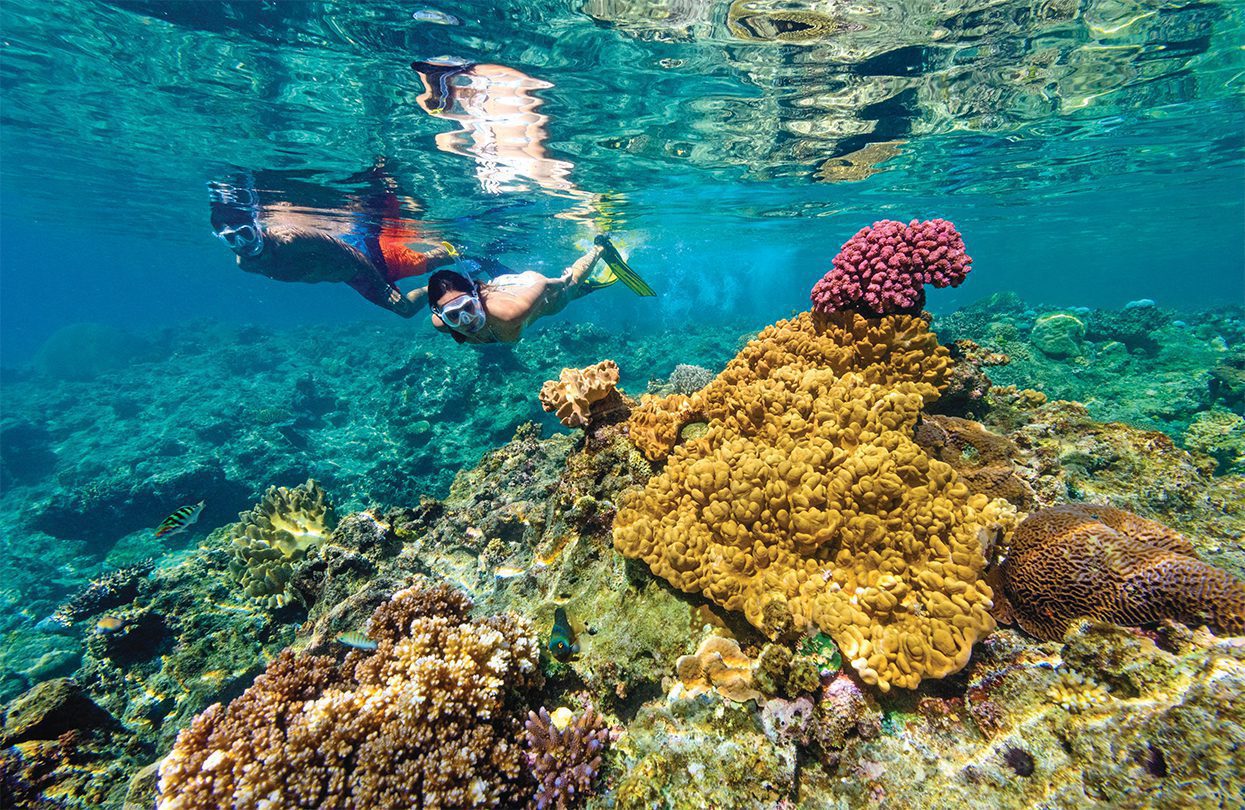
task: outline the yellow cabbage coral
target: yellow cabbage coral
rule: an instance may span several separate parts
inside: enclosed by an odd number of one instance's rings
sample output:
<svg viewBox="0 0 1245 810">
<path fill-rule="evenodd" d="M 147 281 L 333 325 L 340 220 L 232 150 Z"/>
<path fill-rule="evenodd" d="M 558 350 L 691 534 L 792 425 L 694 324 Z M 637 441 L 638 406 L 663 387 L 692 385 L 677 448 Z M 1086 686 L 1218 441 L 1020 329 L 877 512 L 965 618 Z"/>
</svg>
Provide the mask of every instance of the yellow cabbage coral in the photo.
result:
<svg viewBox="0 0 1245 810">
<path fill-rule="evenodd" d="M 615 392 L 619 379 L 619 368 L 613 360 L 606 360 L 582 369 L 563 368 L 559 380 L 548 380 L 543 385 L 538 396 L 545 412 L 555 412 L 562 424 L 568 427 L 587 427 L 590 421 L 593 404 L 606 399 Z"/>
<path fill-rule="evenodd" d="M 924 401 L 935 398 L 946 374 L 946 356 L 920 319 L 898 315 L 868 322 L 856 315 L 806 316 L 765 329 L 703 393 L 702 411 L 710 419 L 707 434 L 675 448 L 664 471 L 627 497 L 615 523 L 614 544 L 625 556 L 644 559 L 656 573 L 684 591 L 699 593 L 728 609 L 741 611 L 758 629 L 772 626 L 775 611 L 787 611 L 797 627 L 816 626 L 831 636 L 864 680 L 886 691 L 895 686 L 914 688 L 923 677 L 942 677 L 966 665 L 974 641 L 993 628 L 991 591 L 983 581 L 982 535 L 1014 526 L 1015 510 L 1005 502 L 971 494 L 949 465 L 928 456 L 911 438 Z"/>
<path fill-rule="evenodd" d="M 297 597 L 289 586 L 294 564 L 303 559 L 311 549 L 322 544 L 330 533 L 334 517 L 323 490 L 313 479 L 296 488 L 270 487 L 259 504 L 239 516 L 239 522 L 232 527 L 230 535 L 230 571 L 243 587 L 247 595 L 271 608 L 284 606 Z"/>
<path fill-rule="evenodd" d="M 736 407 L 738 396 L 732 393 L 742 385 L 768 379 L 776 371 L 789 368 L 830 370 L 838 374 L 854 371 L 864 375 L 865 383 L 883 385 L 898 381 L 914 383 L 922 396 L 932 401 L 945 386 L 950 369 L 949 351 L 940 345 L 924 320 L 915 316 L 889 316 L 885 318 L 866 318 L 852 312 L 827 315 L 807 312 L 769 326 L 745 346 L 714 381 L 690 397 L 676 394 L 665 397 L 644 396 L 628 422 L 630 437 L 652 462 L 665 459 L 679 440 L 681 428 L 694 421 L 724 420 L 743 431 L 767 406 L 761 400 L 749 404 L 740 412 Z"/>
</svg>

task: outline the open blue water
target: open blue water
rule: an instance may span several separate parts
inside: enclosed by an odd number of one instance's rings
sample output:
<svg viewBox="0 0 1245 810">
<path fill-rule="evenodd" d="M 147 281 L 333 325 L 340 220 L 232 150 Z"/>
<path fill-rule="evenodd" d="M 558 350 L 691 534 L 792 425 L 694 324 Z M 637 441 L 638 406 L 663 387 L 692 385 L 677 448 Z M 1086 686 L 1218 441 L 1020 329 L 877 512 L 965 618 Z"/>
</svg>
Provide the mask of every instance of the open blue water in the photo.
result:
<svg viewBox="0 0 1245 810">
<path fill-rule="evenodd" d="M 277 284 L 239 273 L 208 227 L 206 183 L 238 167 L 262 174 L 266 201 L 331 217 L 359 187 L 345 181 L 382 157 L 408 212 L 427 232 L 523 268 L 554 272 L 576 257 L 596 226 L 614 230 L 661 295 L 654 302 L 612 293 L 609 307 L 577 306 L 573 318 L 658 326 L 741 314 L 762 323 L 804 305 L 805 293 L 847 236 L 875 219 L 943 216 L 958 224 L 976 264 L 967 286 L 932 296 L 933 309 L 948 309 L 1002 289 L 1059 305 L 1118 305 L 1139 297 L 1182 308 L 1241 301 L 1245 295 L 1242 4 L 1076 3 L 810 4 L 807 20 L 774 4 L 580 2 L 460 3 L 446 9 L 459 25 L 415 20 L 412 13 L 435 7 L 395 2 L 11 2 L 2 7 L 3 159 L 0 168 L 0 362 L 20 364 L 61 324 L 83 320 L 113 322 L 139 331 L 204 317 L 283 324 L 390 318 L 346 289 Z M 489 163 L 487 132 L 452 138 L 461 123 L 428 114 L 417 101 L 423 89 L 411 61 L 446 56 L 502 66 L 532 79 L 529 156 Z M 878 168 L 864 179 L 826 182 L 835 164 Z"/>
</svg>

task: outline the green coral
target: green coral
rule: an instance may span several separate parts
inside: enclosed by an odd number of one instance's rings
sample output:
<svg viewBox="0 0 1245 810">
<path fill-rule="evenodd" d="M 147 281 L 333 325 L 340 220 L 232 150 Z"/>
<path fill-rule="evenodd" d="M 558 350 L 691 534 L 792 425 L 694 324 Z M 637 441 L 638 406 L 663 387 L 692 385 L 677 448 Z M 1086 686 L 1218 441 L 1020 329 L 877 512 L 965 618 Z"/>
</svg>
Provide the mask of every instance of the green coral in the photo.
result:
<svg viewBox="0 0 1245 810">
<path fill-rule="evenodd" d="M 229 571 L 243 587 L 245 594 L 269 608 L 280 608 L 298 599 L 290 585 L 295 564 L 304 559 L 311 550 L 321 545 L 330 533 L 334 519 L 333 510 L 319 484 L 310 479 L 304 484 L 296 488 L 270 487 L 259 504 L 252 509 L 240 514 L 240 521 L 230 530 Z"/>
<path fill-rule="evenodd" d="M 1081 354 L 1081 342 L 1086 332 L 1085 324 L 1075 316 L 1067 313 L 1052 313 L 1038 317 L 1033 326 L 1030 336 L 1031 342 L 1046 355 L 1053 358 L 1067 358 Z"/>
<path fill-rule="evenodd" d="M 798 655 L 811 659 L 823 674 L 832 674 L 838 672 L 842 665 L 842 658 L 838 648 L 830 637 L 824 633 L 818 631 L 816 634 L 805 637 L 798 649 Z"/>
<path fill-rule="evenodd" d="M 1214 409 L 1198 414 L 1193 420 L 1184 436 L 1184 443 L 1187 449 L 1213 457 L 1217 461 L 1219 474 L 1245 472 L 1245 418 L 1226 410 Z"/>
</svg>

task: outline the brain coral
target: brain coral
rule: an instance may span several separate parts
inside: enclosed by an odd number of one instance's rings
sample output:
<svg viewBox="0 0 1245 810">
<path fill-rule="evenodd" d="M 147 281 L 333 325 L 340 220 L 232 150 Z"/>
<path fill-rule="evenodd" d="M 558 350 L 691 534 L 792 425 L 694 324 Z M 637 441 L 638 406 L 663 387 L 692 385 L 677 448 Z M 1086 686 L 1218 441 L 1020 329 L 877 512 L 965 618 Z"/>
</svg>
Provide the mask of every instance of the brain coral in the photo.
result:
<svg viewBox="0 0 1245 810">
<path fill-rule="evenodd" d="M 294 564 L 304 558 L 311 549 L 323 543 L 331 530 L 334 516 L 323 489 L 312 479 L 296 488 L 270 487 L 261 502 L 252 509 L 240 514 L 238 523 L 231 528 L 230 559 L 229 567 L 232 574 L 243 586 L 247 595 L 271 608 L 282 607 L 297 598 L 289 586 Z"/>
<path fill-rule="evenodd" d="M 844 244 L 832 262 L 832 268 L 813 288 L 811 295 L 815 310 L 822 312 L 858 311 L 876 315 L 920 310 L 925 300 L 924 284 L 932 284 L 936 287 L 959 286 L 971 269 L 971 258 L 967 255 L 962 237 L 950 222 L 940 219 L 920 221 L 914 219 L 907 225 L 893 220 L 882 220 L 862 229 Z"/>
<path fill-rule="evenodd" d="M 526 622 L 507 616 L 473 621 L 464 614 L 469 602 L 447 598 L 440 588 L 412 587 L 394 594 L 377 612 L 383 618 L 368 627 L 378 647 L 374 653 L 350 652 L 342 664 L 327 656 L 280 654 L 244 693 L 226 707 L 212 705 L 183 730 L 160 768 L 160 810 L 195 808 L 274 808 L 519 807 L 534 791 L 519 738 L 522 713 L 514 696 L 537 685 L 538 644 Z"/>
<path fill-rule="evenodd" d="M 863 679 L 882 688 L 915 687 L 923 677 L 941 677 L 963 667 L 977 638 L 994 627 L 990 614 L 992 592 L 982 581 L 982 537 L 1013 525 L 1016 511 L 1003 501 L 971 494 L 948 464 L 929 457 L 911 438 L 923 403 L 936 397 L 946 369 L 946 356 L 920 319 L 901 315 L 867 323 L 859 315 L 814 316 L 806 314 L 763 331 L 699 397 L 710 427 L 704 437 L 675 447 L 663 472 L 626 497 L 615 523 L 614 544 L 625 556 L 644 559 L 655 573 L 686 592 L 696 592 L 729 609 L 742 611 L 753 625 L 764 629 L 776 607 L 790 614 L 798 628 L 814 625 L 831 635 Z"/>
<path fill-rule="evenodd" d="M 545 412 L 555 412 L 562 424 L 568 427 L 587 427 L 590 421 L 592 405 L 607 398 L 616 388 L 619 378 L 619 368 L 613 360 L 606 360 L 582 369 L 563 368 L 559 380 L 546 380 L 538 396 Z"/>
<path fill-rule="evenodd" d="M 1044 640 L 1060 639 L 1073 621 L 1086 616 L 1123 625 L 1142 625 L 1168 618 L 1192 625 L 1206 624 L 1236 634 L 1245 633 L 1245 585 L 1226 572 L 1199 560 L 1187 539 L 1163 525 L 1111 507 L 1081 504 L 1068 504 L 1041 510 L 1029 516 L 1016 530 L 1003 569 L 1004 590 L 1016 620 L 1025 631 Z"/>
</svg>

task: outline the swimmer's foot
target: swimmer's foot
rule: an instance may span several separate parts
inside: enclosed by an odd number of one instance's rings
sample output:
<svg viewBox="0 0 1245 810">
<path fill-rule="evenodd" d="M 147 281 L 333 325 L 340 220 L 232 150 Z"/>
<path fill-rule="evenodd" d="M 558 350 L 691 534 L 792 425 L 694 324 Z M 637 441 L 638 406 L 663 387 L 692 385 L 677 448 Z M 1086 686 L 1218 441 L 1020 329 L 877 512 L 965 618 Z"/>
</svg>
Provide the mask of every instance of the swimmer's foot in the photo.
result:
<svg viewBox="0 0 1245 810">
<path fill-rule="evenodd" d="M 601 258 L 608 268 L 610 279 L 602 283 L 598 281 L 596 286 L 607 286 L 616 280 L 621 282 L 638 295 L 647 297 L 657 295 L 652 289 L 625 261 L 606 235 L 598 233 L 593 243 L 601 247 Z M 595 279 L 588 281 L 592 283 Z"/>
</svg>

